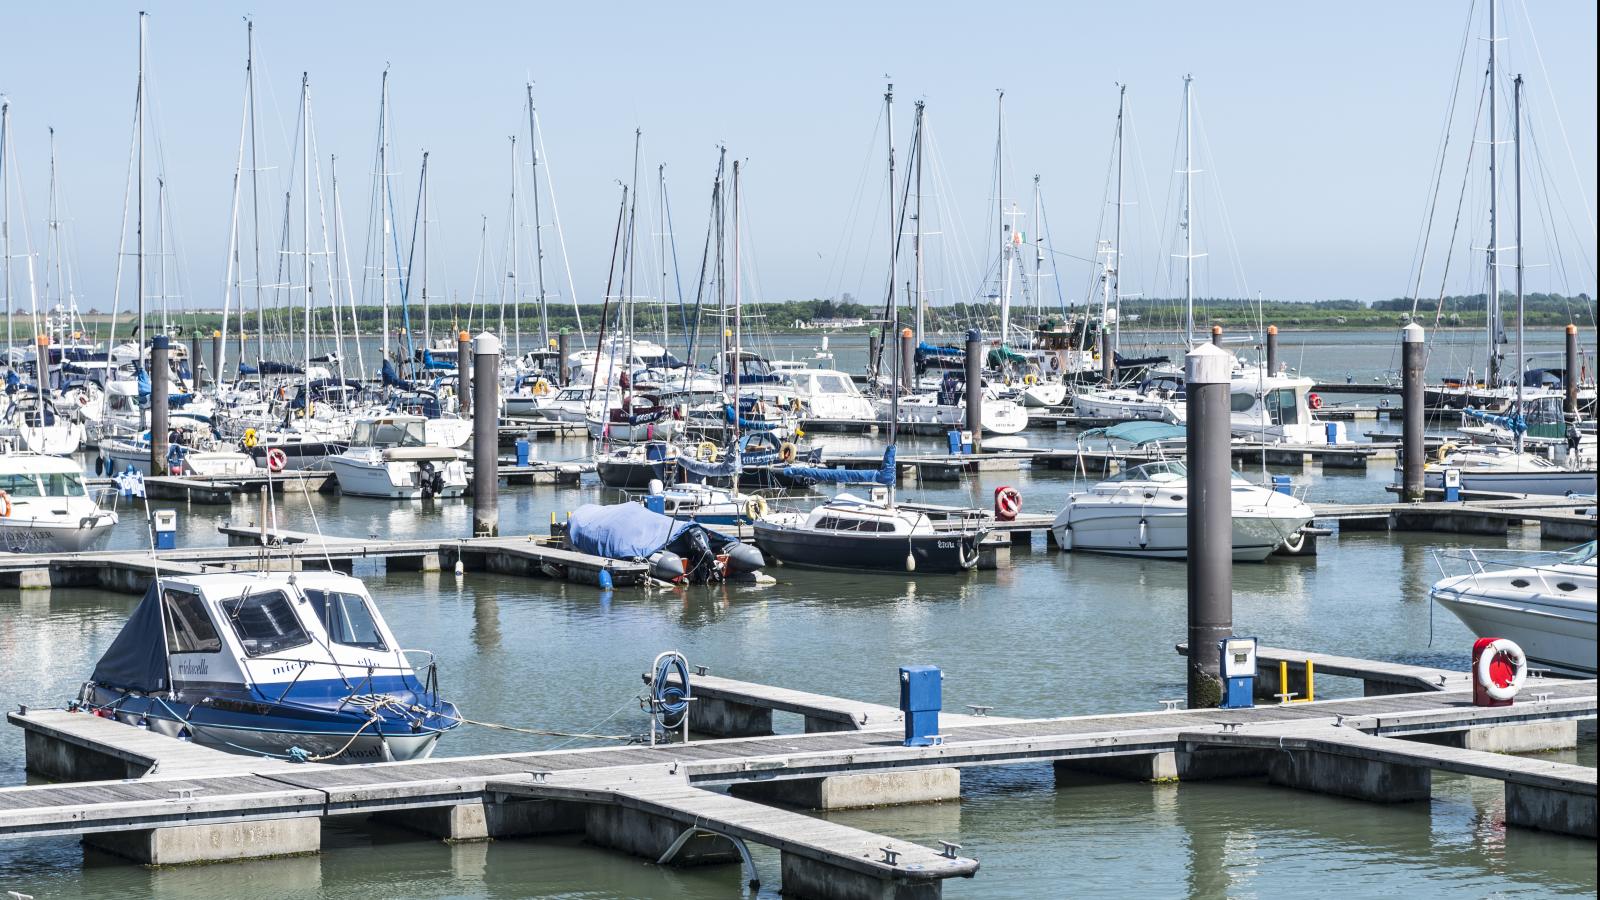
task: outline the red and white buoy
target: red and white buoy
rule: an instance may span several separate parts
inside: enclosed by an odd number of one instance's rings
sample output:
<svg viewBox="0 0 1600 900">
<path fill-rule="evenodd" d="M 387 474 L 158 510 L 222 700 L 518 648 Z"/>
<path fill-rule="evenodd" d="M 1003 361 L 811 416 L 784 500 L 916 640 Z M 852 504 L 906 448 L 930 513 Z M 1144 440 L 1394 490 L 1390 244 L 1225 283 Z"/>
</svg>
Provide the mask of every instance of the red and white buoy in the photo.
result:
<svg viewBox="0 0 1600 900">
<path fill-rule="evenodd" d="M 1480 638 L 1474 643 L 1472 661 L 1473 693 L 1474 705 L 1490 707 L 1512 705 L 1513 699 L 1523 686 L 1528 670 L 1526 655 L 1519 645 L 1506 638 Z"/>
<path fill-rule="evenodd" d="M 999 521 L 1013 521 L 1021 511 L 1022 503 L 1022 496 L 1018 490 L 1010 486 L 1003 486 L 996 489 L 995 494 L 995 518 Z"/>
</svg>

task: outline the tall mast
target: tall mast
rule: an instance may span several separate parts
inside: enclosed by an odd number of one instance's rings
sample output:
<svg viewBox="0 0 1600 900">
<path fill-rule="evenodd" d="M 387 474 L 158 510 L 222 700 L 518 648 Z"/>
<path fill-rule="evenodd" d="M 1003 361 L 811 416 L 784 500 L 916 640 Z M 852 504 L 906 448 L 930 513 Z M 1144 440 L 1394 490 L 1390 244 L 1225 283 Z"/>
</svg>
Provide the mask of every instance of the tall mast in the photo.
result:
<svg viewBox="0 0 1600 900">
<path fill-rule="evenodd" d="M 545 350 L 550 349 L 550 340 L 546 290 L 544 281 L 542 239 L 542 228 L 539 183 L 539 146 L 536 127 L 536 109 L 533 98 L 531 81 L 526 85 L 528 98 L 530 137 L 530 149 L 532 162 L 533 224 L 536 275 L 540 315 L 541 347 Z"/>
<path fill-rule="evenodd" d="M 1185 237 L 1185 285 L 1186 339 L 1188 346 L 1193 346 L 1195 329 L 1193 303 L 1193 261 L 1196 257 L 1193 251 L 1192 218 L 1191 214 L 1193 178 L 1194 171 L 1192 164 L 1192 75 L 1186 74 L 1184 78 L 1184 161 L 1184 200 L 1181 224 Z"/>
<path fill-rule="evenodd" d="M 733 419 L 732 426 L 733 440 L 730 444 L 736 451 L 739 432 L 741 358 L 742 349 L 741 294 L 741 222 L 740 161 L 735 159 L 733 167 L 733 207 L 732 211 L 733 255 L 732 285 L 733 289 L 733 347 L 731 368 L 733 373 Z M 733 485 L 733 490 L 737 492 L 737 480 Z M 735 474 L 739 468 L 735 465 Z"/>
<path fill-rule="evenodd" d="M 15 343 L 13 315 L 14 299 L 12 288 L 12 268 L 11 264 L 9 187 L 12 176 L 9 159 L 10 155 L 9 100 L 0 96 L 0 263 L 3 261 L 7 333 L 6 349 L 8 357 Z"/>
<path fill-rule="evenodd" d="M 247 81 L 249 128 L 252 216 L 253 261 L 255 304 L 257 315 L 257 329 L 258 363 L 265 359 L 264 303 L 261 274 L 261 262 L 258 175 L 259 171 L 256 134 L 256 99 L 254 83 L 253 54 L 253 21 L 247 19 Z M 245 328 L 243 311 L 240 313 L 240 363 L 244 361 Z"/>
<path fill-rule="evenodd" d="M 1521 132 L 1521 103 L 1523 80 L 1519 73 L 1513 81 L 1514 118 L 1513 131 L 1515 222 L 1514 240 L 1516 245 L 1515 284 L 1517 307 L 1517 349 L 1516 404 L 1514 412 L 1513 438 L 1515 451 L 1521 453 L 1524 445 L 1523 405 L 1524 397 L 1524 336 L 1526 329 L 1524 301 L 1524 258 L 1522 229 Z M 1564 377 L 1574 377 L 1569 371 Z"/>
<path fill-rule="evenodd" d="M 145 87 L 144 75 L 145 61 L 146 12 L 140 11 L 139 16 L 138 69 L 136 97 L 137 162 L 136 221 L 136 261 L 137 307 L 136 324 L 139 334 L 135 356 L 135 372 L 144 372 L 143 349 L 147 337 L 144 330 L 145 312 L 145 288 L 143 243 L 144 137 Z"/>
<path fill-rule="evenodd" d="M 658 256 L 661 267 L 659 285 L 662 321 L 662 347 L 669 350 L 669 325 L 667 287 L 667 266 L 668 262 L 666 250 L 667 244 L 665 164 L 661 162 L 658 166 Z"/>
<path fill-rule="evenodd" d="M 1004 118 L 1003 113 L 1004 89 L 999 89 L 997 93 L 997 134 L 995 163 L 997 215 L 1001 242 L 1001 262 L 1004 269 L 1004 280 L 1001 299 L 999 345 L 1004 346 L 1007 340 L 1009 323 L 1010 257 L 1009 239 L 1004 198 L 1003 129 Z"/>
<path fill-rule="evenodd" d="M 1119 87 L 1119 105 L 1116 124 L 1116 143 L 1117 147 L 1116 164 L 1117 174 L 1114 234 L 1112 252 L 1112 301 L 1116 314 L 1111 345 L 1113 354 L 1120 349 L 1120 323 L 1121 319 L 1120 304 L 1120 237 L 1122 224 L 1123 202 L 1123 167 L 1124 135 L 1123 131 L 1126 85 L 1122 83 Z M 1104 316 L 1100 328 L 1105 329 Z"/>
<path fill-rule="evenodd" d="M 511 189 L 511 257 L 508 277 L 513 308 L 513 341 L 515 354 L 520 361 L 522 355 L 520 341 L 521 334 L 520 321 L 520 286 L 519 224 L 517 194 L 517 188 L 519 160 L 516 149 L 516 136 L 511 134 L 510 139 L 512 170 Z"/>
<path fill-rule="evenodd" d="M 889 82 L 884 95 L 888 161 L 888 238 L 890 247 L 887 307 L 889 311 L 888 319 L 892 323 L 898 320 L 896 296 L 896 285 L 898 274 L 898 223 L 896 214 L 895 167 L 895 152 L 893 122 L 893 84 Z M 737 215 L 737 201 L 734 209 Z M 735 171 L 738 165 L 736 160 Z"/>
<path fill-rule="evenodd" d="M 311 125 L 311 116 L 308 73 L 303 72 L 302 79 L 302 202 L 302 276 L 304 280 L 304 351 L 303 355 L 304 403 L 302 411 L 308 427 L 310 423 L 311 405 L 310 383 L 311 339 L 313 292 L 311 273 L 311 253 L 309 229 L 310 221 L 309 209 L 310 201 L 310 147 L 309 132 Z"/>
<path fill-rule="evenodd" d="M 424 319 L 424 336 L 423 343 L 425 350 L 431 345 L 432 338 L 431 323 L 431 312 L 428 291 L 428 235 L 429 203 L 427 169 L 429 152 L 423 151 L 421 167 L 421 193 L 422 215 L 421 229 L 422 263 L 421 293 Z"/>
<path fill-rule="evenodd" d="M 1499 339 L 1500 335 L 1500 281 L 1498 267 L 1497 164 L 1497 132 L 1496 47 L 1498 40 L 1495 1 L 1490 0 L 1488 7 L 1490 34 L 1488 52 L 1488 124 L 1489 235 L 1487 254 L 1489 285 L 1486 307 L 1488 350 L 1487 388 L 1499 387 L 1500 377 Z"/>
<path fill-rule="evenodd" d="M 379 135 L 378 148 L 378 202 L 381 225 L 379 237 L 380 247 L 380 261 L 379 274 L 382 315 L 382 336 L 380 342 L 380 363 L 389 361 L 391 341 L 388 288 L 388 244 L 391 227 L 387 199 L 387 135 L 386 131 L 387 111 L 387 83 L 388 69 L 386 65 L 381 78 Z M 388 389 L 386 384 L 384 392 L 387 396 Z"/>
<path fill-rule="evenodd" d="M 914 276 L 915 282 L 913 302 L 915 313 L 915 336 L 919 346 L 923 342 L 925 309 L 924 296 L 924 271 L 922 251 L 923 226 L 922 219 L 922 181 L 925 102 L 920 100 L 915 103 L 915 117 L 913 155 L 915 170 L 915 188 L 916 192 L 915 209 L 916 228 L 914 238 L 914 253 L 915 261 Z"/>
<path fill-rule="evenodd" d="M 1034 293 L 1036 322 L 1043 320 L 1042 301 L 1042 266 L 1043 260 L 1041 222 L 1042 207 L 1041 176 L 1036 173 L 1033 177 L 1033 224 L 1035 256 L 1034 261 Z"/>
</svg>

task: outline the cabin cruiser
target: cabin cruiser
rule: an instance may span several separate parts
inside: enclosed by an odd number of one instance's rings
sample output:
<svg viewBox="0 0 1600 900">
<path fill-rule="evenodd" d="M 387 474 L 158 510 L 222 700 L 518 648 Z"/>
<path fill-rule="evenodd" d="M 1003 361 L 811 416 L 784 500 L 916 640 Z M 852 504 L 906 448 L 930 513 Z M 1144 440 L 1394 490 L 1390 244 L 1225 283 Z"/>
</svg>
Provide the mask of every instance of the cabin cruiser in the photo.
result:
<svg viewBox="0 0 1600 900">
<path fill-rule="evenodd" d="M 70 458 L 7 450 L 0 457 L 0 550 L 42 553 L 83 551 L 107 534 L 118 521 L 117 513 L 103 509 L 89 496 L 79 465 Z"/>
<path fill-rule="evenodd" d="M 1264 443 L 1322 444 L 1347 442 L 1342 424 L 1317 420 L 1312 412 L 1321 406 L 1321 399 L 1310 390 L 1315 384 L 1310 378 L 1286 374 L 1269 374 L 1259 367 L 1235 364 L 1230 385 L 1230 430 L 1235 436 Z M 1079 392 L 1073 399 L 1074 410 L 1080 415 L 1121 420 L 1154 420 L 1181 424 L 1187 419 L 1186 396 L 1182 376 L 1173 374 L 1155 374 L 1135 388 L 1114 388 Z"/>
<path fill-rule="evenodd" d="M 1446 442 L 1424 466 L 1425 487 L 1442 490 L 1445 472 L 1452 469 L 1459 470 L 1462 490 L 1471 491 L 1565 496 L 1571 494 L 1592 494 L 1595 490 L 1597 472 L 1593 462 L 1585 466 L 1578 454 L 1570 455 L 1565 465 L 1553 461 L 1542 454 L 1500 445 L 1458 445 Z"/>
<path fill-rule="evenodd" d="M 556 391 L 553 396 L 535 408 L 536 414 L 550 421 L 568 423 L 583 423 L 588 416 L 597 416 L 605 409 L 604 390 L 597 390 L 586 384 L 580 386 L 576 385 L 565 387 Z"/>
<path fill-rule="evenodd" d="M 49 455 L 65 455 L 77 452 L 83 444 L 85 433 L 83 426 L 76 415 L 68 415 L 57 409 L 55 401 L 32 389 L 20 388 L 8 399 L 4 414 L 0 418 L 0 436 L 9 439 L 32 452 Z"/>
<path fill-rule="evenodd" d="M 1080 390 L 1073 395 L 1072 404 L 1074 412 L 1083 417 L 1121 421 L 1157 421 L 1175 423 L 1182 421 L 1180 410 L 1184 401 L 1182 376 L 1166 375 L 1153 375 L 1134 387 L 1127 386 Z"/>
<path fill-rule="evenodd" d="M 880 398 L 877 403 L 879 421 L 887 421 L 892 407 L 898 403 L 899 426 L 937 426 L 943 429 L 964 428 L 966 423 L 965 381 L 953 372 L 948 372 L 937 391 L 895 398 Z M 1030 418 L 1028 410 L 1016 402 L 1002 399 L 992 386 L 983 385 L 984 396 L 980 412 L 980 419 L 985 434 L 1014 435 L 1026 429 Z"/>
<path fill-rule="evenodd" d="M 1180 559 L 1187 558 L 1187 470 L 1181 461 L 1157 461 L 1134 466 L 1087 491 L 1074 494 L 1051 526 L 1062 549 L 1124 555 Z M 1233 508 L 1232 548 L 1234 561 L 1260 561 L 1281 547 L 1298 548 L 1303 540 L 1301 530 L 1315 515 L 1310 506 L 1293 496 L 1249 483 L 1234 476 L 1231 493 Z"/>
<path fill-rule="evenodd" d="M 361 581 L 342 573 L 309 571 L 290 573 L 229 573 L 157 578 L 80 690 L 77 709 L 224 751 L 300 761 L 360 763 L 422 759 L 431 755 L 439 738 L 462 722 L 454 704 L 441 698 L 432 653 L 402 649 Z M 411 659 L 426 658 L 419 669 Z"/>
<path fill-rule="evenodd" d="M 357 422 L 351 447 L 343 453 L 328 457 L 327 463 L 338 481 L 340 492 L 345 495 L 404 500 L 461 497 L 468 487 L 465 464 L 461 451 L 429 443 L 427 431 L 435 420 L 409 415 L 388 415 L 361 419 Z"/>
<path fill-rule="evenodd" d="M 174 416 L 168 442 L 168 470 L 177 474 L 200 476 L 246 476 L 259 474 L 260 470 L 252 456 L 214 438 L 208 423 L 193 418 Z M 128 438 L 104 439 L 98 445 L 97 471 L 109 474 L 122 474 L 130 469 L 144 476 L 150 476 L 150 431 Z"/>
<path fill-rule="evenodd" d="M 848 374 L 836 369 L 783 369 L 784 380 L 792 386 L 800 410 L 804 418 L 826 420 L 870 422 L 876 420 L 876 413 L 871 401 L 862 394 Z"/>
<path fill-rule="evenodd" d="M 936 521 L 928 512 L 894 503 L 891 493 L 895 470 L 895 448 L 891 445 L 886 451 L 881 469 L 871 472 L 818 468 L 808 470 L 819 482 L 875 484 L 867 498 L 844 492 L 809 511 L 770 512 L 753 523 L 757 545 L 768 558 L 794 566 L 888 572 L 960 573 L 978 565 L 979 546 L 992 527 L 988 518 L 962 516 Z"/>
<path fill-rule="evenodd" d="M 1478 637 L 1508 638 L 1521 647 L 1532 663 L 1593 677 L 1596 672 L 1596 543 L 1592 541 L 1573 550 L 1556 552 L 1474 550 L 1440 551 L 1435 556 L 1446 577 L 1432 585 L 1430 598 L 1456 616 Z M 1465 565 L 1465 574 L 1450 574 Z"/>
</svg>

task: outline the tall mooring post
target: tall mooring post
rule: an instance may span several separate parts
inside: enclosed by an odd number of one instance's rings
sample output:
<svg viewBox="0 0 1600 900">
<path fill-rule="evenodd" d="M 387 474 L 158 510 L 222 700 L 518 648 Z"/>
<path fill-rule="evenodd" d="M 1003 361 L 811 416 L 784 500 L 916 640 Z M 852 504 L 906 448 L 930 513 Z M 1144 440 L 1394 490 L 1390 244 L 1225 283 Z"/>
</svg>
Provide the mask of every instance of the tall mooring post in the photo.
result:
<svg viewBox="0 0 1600 900">
<path fill-rule="evenodd" d="M 1222 341 L 1223 329 L 1221 325 L 1213 325 L 1211 329 L 1211 342 L 1214 346 L 1221 347 Z"/>
<path fill-rule="evenodd" d="M 1101 361 L 1102 379 L 1105 384 L 1109 385 L 1115 383 L 1115 352 L 1111 344 L 1111 333 L 1102 321 L 1098 337 Z"/>
<path fill-rule="evenodd" d="M 39 397 L 39 403 L 38 410 L 42 425 L 46 406 L 45 401 L 51 389 L 51 384 L 49 360 L 49 349 L 50 339 L 48 335 L 41 334 L 36 337 L 35 351 L 36 387 Z"/>
<path fill-rule="evenodd" d="M 469 415 L 474 407 L 472 400 L 473 383 L 472 370 L 474 362 L 471 350 L 471 335 L 464 329 L 458 332 L 457 360 L 458 366 L 458 400 L 459 412 L 463 415 Z"/>
<path fill-rule="evenodd" d="M 1413 321 L 1402 329 L 1402 397 L 1403 419 L 1402 450 L 1402 499 L 1408 502 L 1421 502 L 1424 498 L 1424 469 L 1426 453 L 1424 439 L 1425 394 L 1424 389 L 1425 353 L 1424 328 Z"/>
<path fill-rule="evenodd" d="M 1579 371 L 1578 348 L 1578 327 L 1569 323 L 1566 327 L 1564 388 L 1565 394 L 1564 412 L 1568 418 L 1576 419 L 1578 415 L 1578 393 Z"/>
<path fill-rule="evenodd" d="M 473 432 L 473 537 L 498 536 L 498 432 L 499 413 L 498 380 L 501 350 L 501 339 L 488 332 L 482 332 L 473 340 L 474 367 Z"/>
<path fill-rule="evenodd" d="M 150 461 L 149 470 L 151 475 L 168 475 L 167 460 L 169 449 L 169 360 L 170 340 L 167 334 L 157 334 L 152 342 L 150 380 L 151 389 L 150 404 Z"/>
<path fill-rule="evenodd" d="M 909 328 L 903 328 L 899 336 L 899 344 L 901 356 L 900 377 L 900 385 L 904 392 L 910 393 L 915 383 L 915 362 L 914 331 Z"/>
<path fill-rule="evenodd" d="M 202 366 L 201 343 L 201 336 L 197 332 L 191 336 L 189 352 L 190 383 L 189 390 L 196 392 L 200 391 L 204 385 L 204 378 Z"/>
<path fill-rule="evenodd" d="M 973 453 L 981 452 L 983 387 L 982 382 L 982 353 L 983 341 L 981 332 L 976 329 L 967 331 L 965 353 L 965 428 L 971 432 Z"/>
<path fill-rule="evenodd" d="M 568 360 L 570 351 L 570 339 L 568 331 L 563 327 L 558 334 L 556 339 L 557 347 L 557 384 L 563 387 L 567 386 L 569 382 Z"/>
<path fill-rule="evenodd" d="M 1231 354 L 1214 345 L 1199 345 L 1185 356 L 1188 489 L 1187 496 L 1188 657 L 1187 704 L 1190 709 L 1219 706 L 1222 695 L 1219 642 L 1232 634 L 1232 487 L 1230 410 Z"/>
<path fill-rule="evenodd" d="M 879 368 L 882 339 L 879 331 L 874 330 L 868 334 L 867 371 L 869 376 L 875 375 Z"/>
<path fill-rule="evenodd" d="M 224 339 L 221 330 L 214 330 L 211 337 L 210 352 L 210 380 L 213 385 L 220 385 L 223 377 L 222 366 L 222 356 L 224 345 Z"/>
<path fill-rule="evenodd" d="M 1266 335 L 1266 366 L 1269 374 L 1276 374 L 1279 370 L 1278 343 L 1278 328 L 1274 325 L 1268 325 Z"/>
</svg>

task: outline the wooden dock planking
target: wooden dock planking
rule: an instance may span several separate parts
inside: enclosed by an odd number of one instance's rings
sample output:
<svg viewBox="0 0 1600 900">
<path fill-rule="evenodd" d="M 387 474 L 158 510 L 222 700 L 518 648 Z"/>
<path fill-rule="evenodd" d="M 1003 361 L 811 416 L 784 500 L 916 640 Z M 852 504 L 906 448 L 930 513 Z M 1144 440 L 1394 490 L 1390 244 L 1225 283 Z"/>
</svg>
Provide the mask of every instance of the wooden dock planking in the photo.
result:
<svg viewBox="0 0 1600 900">
<path fill-rule="evenodd" d="M 1301 674 L 1307 661 L 1313 662 L 1315 674 L 1347 677 L 1413 688 L 1417 691 L 1461 690 L 1471 688 L 1471 677 L 1469 673 L 1437 668 L 1348 657 L 1316 652 L 1264 646 L 1257 646 L 1258 665 L 1276 669 L 1280 661 L 1289 663 L 1292 674 Z M 1178 643 L 1175 648 L 1180 655 L 1187 655 L 1187 643 Z"/>
<path fill-rule="evenodd" d="M 903 715 L 897 707 L 871 703 L 709 675 L 695 674 L 691 679 L 691 689 L 694 697 L 722 700 L 849 725 L 853 731 L 903 724 Z M 996 716 L 978 716 L 940 712 L 941 725 L 972 725 L 1008 723 L 1021 720 Z M 677 683 L 676 677 L 669 677 L 669 681 Z"/>
</svg>

